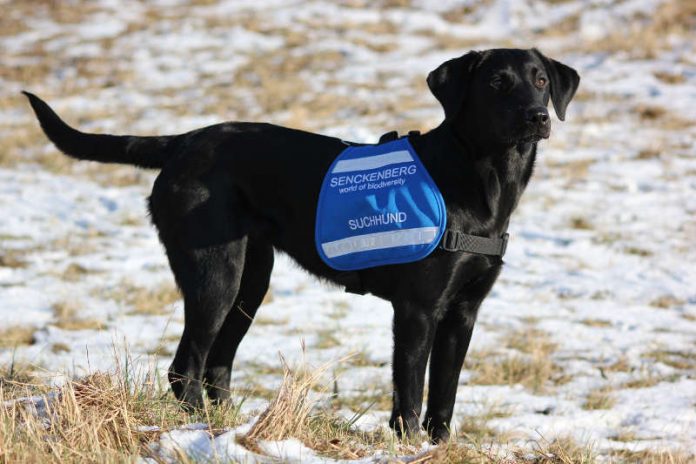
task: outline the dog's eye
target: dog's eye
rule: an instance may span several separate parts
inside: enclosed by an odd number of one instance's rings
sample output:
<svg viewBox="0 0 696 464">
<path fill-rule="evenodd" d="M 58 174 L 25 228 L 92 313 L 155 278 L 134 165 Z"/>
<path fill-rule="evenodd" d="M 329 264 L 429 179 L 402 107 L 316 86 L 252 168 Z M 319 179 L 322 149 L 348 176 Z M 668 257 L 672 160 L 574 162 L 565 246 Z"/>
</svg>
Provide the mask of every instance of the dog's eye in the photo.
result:
<svg viewBox="0 0 696 464">
<path fill-rule="evenodd" d="M 500 90 L 502 86 L 503 82 L 501 77 L 499 76 L 495 76 L 490 82 L 490 86 L 497 90 Z"/>
<path fill-rule="evenodd" d="M 545 77 L 541 76 L 536 79 L 535 84 L 536 87 L 541 89 L 547 85 L 548 81 Z"/>
</svg>

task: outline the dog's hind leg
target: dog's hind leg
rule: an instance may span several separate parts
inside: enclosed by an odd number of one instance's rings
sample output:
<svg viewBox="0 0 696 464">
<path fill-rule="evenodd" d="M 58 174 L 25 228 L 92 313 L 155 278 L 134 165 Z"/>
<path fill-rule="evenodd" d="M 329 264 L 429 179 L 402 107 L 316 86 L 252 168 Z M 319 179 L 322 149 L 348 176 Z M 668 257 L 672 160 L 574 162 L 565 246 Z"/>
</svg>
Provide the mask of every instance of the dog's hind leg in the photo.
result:
<svg viewBox="0 0 696 464">
<path fill-rule="evenodd" d="M 209 352 L 231 309 L 239 288 L 244 260 L 246 245 L 246 238 L 229 243 L 199 250 L 195 249 L 180 254 L 176 251 L 167 249 L 171 264 L 184 296 L 185 314 L 185 327 L 174 359 L 169 371 L 169 380 L 176 397 L 188 408 L 197 408 L 202 406 L 202 380 Z"/>
<path fill-rule="evenodd" d="M 238 294 L 233 306 L 227 316 L 208 355 L 204 377 L 205 386 L 209 398 L 217 403 L 228 399 L 232 365 L 237 349 L 250 326 L 258 308 L 261 304 L 269 287 L 271 273 L 274 262 L 274 251 L 271 245 L 262 241 L 249 239 L 246 252 L 245 263 Z"/>
<path fill-rule="evenodd" d="M 202 179 L 178 177 L 163 171 L 156 181 L 150 199 L 150 209 L 153 221 L 158 229 L 161 240 L 166 250 L 170 265 L 184 299 L 185 324 L 183 333 L 169 373 L 169 380 L 174 394 L 185 406 L 194 408 L 202 406 L 202 381 L 209 352 L 237 296 L 243 271 L 248 238 L 241 202 L 225 177 L 212 174 Z"/>
</svg>

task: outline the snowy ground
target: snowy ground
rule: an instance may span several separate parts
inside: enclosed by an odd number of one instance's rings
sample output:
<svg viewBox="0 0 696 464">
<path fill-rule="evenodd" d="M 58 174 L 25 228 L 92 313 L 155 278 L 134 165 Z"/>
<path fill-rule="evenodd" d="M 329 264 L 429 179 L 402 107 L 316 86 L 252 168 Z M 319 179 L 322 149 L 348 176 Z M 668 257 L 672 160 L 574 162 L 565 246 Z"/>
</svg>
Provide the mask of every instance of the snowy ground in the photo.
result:
<svg viewBox="0 0 696 464">
<path fill-rule="evenodd" d="M 154 174 L 66 161 L 41 135 L 19 90 L 26 88 L 47 99 L 70 122 L 85 130 L 143 134 L 180 132 L 227 119 L 264 120 L 370 143 L 389 130 L 427 129 L 437 124 L 442 113 L 423 80 L 439 63 L 473 48 L 534 46 L 579 70 L 582 87 L 563 124 L 555 119 L 551 139 L 542 143 L 535 175 L 513 219 L 505 270 L 482 309 L 472 345 L 473 357 L 493 360 L 527 350 L 508 342 L 523 333 L 542 333 L 557 372 L 539 389 L 519 385 L 480 385 L 470 363 L 462 374 L 453 424 L 456 428 L 488 413 L 487 425 L 514 443 L 570 435 L 605 452 L 612 449 L 681 449 L 696 453 L 696 186 L 696 51 L 692 37 L 669 27 L 654 29 L 650 22 L 671 11 L 657 0 L 599 2 L 592 0 L 330 2 L 261 0 L 216 2 L 182 1 L 3 2 L 0 32 L 0 333 L 0 365 L 18 362 L 33 366 L 47 382 L 113 367 L 115 350 L 126 346 L 139 362 L 166 368 L 183 325 L 181 302 L 158 301 L 148 289 L 171 294 L 172 279 L 153 228 L 148 225 L 145 202 Z M 279 385 L 279 352 L 293 362 L 304 356 L 314 366 L 356 351 L 365 359 L 359 366 L 339 365 L 334 369 L 339 393 L 348 396 L 390 392 L 391 311 L 388 304 L 373 297 L 357 297 L 322 285 L 281 256 L 274 271 L 271 294 L 239 351 L 233 385 Z M 204 431 L 174 431 L 162 437 L 163 450 L 177 442 L 192 453 L 224 453 L 251 461 L 253 456 L 230 440 L 238 430 L 218 436 L 213 445 Z M 312 452 L 295 442 L 267 444 L 265 452 L 311 460 Z M 383 423 L 387 415 L 380 402 L 363 419 L 363 427 Z M 610 398 L 604 407 L 587 409 L 587 396 L 599 392 Z M 26 327 L 34 332 L 24 343 L 8 341 Z M 247 402 L 248 413 L 263 406 L 260 400 Z M 330 335 L 341 332 L 340 343 Z"/>
</svg>

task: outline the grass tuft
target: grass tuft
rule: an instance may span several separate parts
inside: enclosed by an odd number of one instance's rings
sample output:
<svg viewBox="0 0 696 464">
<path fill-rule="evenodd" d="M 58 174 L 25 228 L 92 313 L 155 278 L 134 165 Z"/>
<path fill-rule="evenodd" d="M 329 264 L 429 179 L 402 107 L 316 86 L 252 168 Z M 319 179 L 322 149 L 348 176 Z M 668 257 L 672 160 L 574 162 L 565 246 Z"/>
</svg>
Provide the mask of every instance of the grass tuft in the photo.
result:
<svg viewBox="0 0 696 464">
<path fill-rule="evenodd" d="M 613 325 L 610 321 L 602 319 L 587 318 L 580 321 L 583 324 L 592 327 L 603 328 L 610 327 Z"/>
<path fill-rule="evenodd" d="M 27 263 L 24 258 L 26 252 L 21 250 L 6 249 L 4 250 L 0 250 L 0 267 L 3 267 L 15 269 L 25 268 L 27 267 Z"/>
<path fill-rule="evenodd" d="M 680 350 L 671 350 L 662 348 L 664 349 L 657 349 L 649 352 L 644 356 L 654 361 L 659 362 L 674 368 L 684 370 L 696 368 L 696 352 Z"/>
<path fill-rule="evenodd" d="M 340 346 L 340 340 L 334 335 L 336 331 L 329 329 L 320 330 L 317 334 L 317 338 L 315 343 L 314 343 L 313 347 L 319 349 L 327 349 L 335 347 Z"/>
<path fill-rule="evenodd" d="M 511 385 L 520 384 L 536 392 L 543 392 L 551 384 L 561 384 L 567 381 L 560 366 L 552 360 L 552 355 L 558 345 L 549 339 L 549 334 L 530 326 L 526 326 L 521 329 L 506 336 L 508 347 L 516 352 L 501 354 L 488 351 L 472 352 L 466 359 L 473 373 L 469 383 L 476 385 Z"/>
<path fill-rule="evenodd" d="M 608 387 L 603 387 L 591 391 L 587 396 L 584 403 L 582 404 L 582 408 L 586 410 L 600 410 L 611 409 L 615 404 L 616 400 L 611 394 L 611 389 Z"/>
<path fill-rule="evenodd" d="M 597 461 L 596 454 L 593 446 L 588 444 L 584 445 L 579 444 L 573 439 L 569 437 L 563 437 L 557 438 L 549 442 L 543 438 L 535 443 L 534 457 L 533 464 L 593 464 Z"/>
<path fill-rule="evenodd" d="M 212 408 L 207 403 L 203 411 L 192 417 L 181 409 L 179 403 L 166 393 L 154 376 L 138 376 L 133 373 L 127 374 L 120 367 L 112 374 L 98 372 L 82 378 L 68 381 L 57 391 L 50 393 L 44 389 L 42 400 L 12 400 L 27 393 L 0 388 L 0 462 L 25 462 L 48 463 L 79 462 L 135 462 L 143 457 L 155 457 L 149 446 L 163 433 L 197 420 L 205 420 L 212 436 L 221 429 L 239 425 L 242 419 L 237 405 L 229 404 Z M 156 426 L 146 429 L 142 426 Z"/>
<path fill-rule="evenodd" d="M 313 404 L 308 400 L 308 394 L 318 382 L 324 370 L 312 372 L 302 369 L 292 371 L 283 358 L 284 375 L 282 383 L 276 395 L 242 439 L 243 444 L 251 449 L 258 449 L 258 440 L 281 440 L 291 437 L 299 437 L 306 434 L 307 420 Z"/>
<path fill-rule="evenodd" d="M 651 306 L 662 309 L 668 309 L 684 305 L 685 301 L 673 295 L 665 294 L 652 300 L 650 303 Z"/>
<path fill-rule="evenodd" d="M 1 329 L 0 330 L 0 348 L 15 348 L 18 346 L 29 345 L 33 345 L 36 341 L 34 334 L 36 330 L 36 328 L 32 326 L 24 326 L 14 325 Z"/>
<path fill-rule="evenodd" d="M 615 461 L 624 464 L 691 464 L 696 461 L 696 455 L 686 452 L 666 450 L 645 450 L 637 451 L 624 449 L 611 452 L 610 455 Z"/>
<path fill-rule="evenodd" d="M 163 283 L 153 288 L 149 288 L 138 286 L 127 280 L 125 280 L 110 290 L 101 290 L 97 292 L 97 296 L 114 300 L 121 304 L 130 306 L 132 309 L 129 314 L 146 315 L 169 315 L 172 311 L 172 305 L 181 299 L 178 289 L 172 283 Z"/>
<path fill-rule="evenodd" d="M 492 403 L 485 402 L 480 405 L 477 414 L 468 416 L 460 422 L 456 430 L 457 434 L 465 438 L 468 442 L 479 443 L 486 441 L 506 442 L 510 438 L 508 433 L 500 431 L 490 426 L 489 422 L 494 419 L 507 417 L 511 414 L 510 410 L 501 407 Z"/>
<path fill-rule="evenodd" d="M 19 396 L 29 396 L 41 391 L 45 390 L 37 374 L 38 366 L 21 362 L 14 359 L 7 365 L 0 366 L 0 405 L 3 398 L 13 398 Z M 2 458 L 2 446 L 0 446 L 0 458 Z"/>
<path fill-rule="evenodd" d="M 94 318 L 83 318 L 78 315 L 81 308 L 80 304 L 74 301 L 59 301 L 52 306 L 52 310 L 54 314 L 54 325 L 59 328 L 65 330 L 100 330 L 106 327 L 104 322 Z"/>
</svg>

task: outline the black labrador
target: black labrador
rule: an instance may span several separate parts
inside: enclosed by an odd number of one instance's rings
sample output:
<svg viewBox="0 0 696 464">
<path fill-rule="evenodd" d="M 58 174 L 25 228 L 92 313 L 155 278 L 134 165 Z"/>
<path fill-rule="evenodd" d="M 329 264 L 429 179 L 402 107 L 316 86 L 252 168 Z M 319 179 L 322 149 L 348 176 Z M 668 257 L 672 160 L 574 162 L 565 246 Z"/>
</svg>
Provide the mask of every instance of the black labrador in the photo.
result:
<svg viewBox="0 0 696 464">
<path fill-rule="evenodd" d="M 503 264 L 501 256 L 438 249 L 422 260 L 406 264 L 384 266 L 348 273 L 333 270 L 322 261 L 314 246 L 315 209 L 322 179 L 333 160 L 347 145 L 339 139 L 263 123 L 226 122 L 179 135 L 146 137 L 86 134 L 69 127 L 39 97 L 26 93 L 46 135 L 62 152 L 74 158 L 160 169 L 149 200 L 150 212 L 185 302 L 185 328 L 168 376 L 176 397 L 191 408 L 201 406 L 203 388 L 214 401 L 226 400 L 234 355 L 268 289 L 275 249 L 283 251 L 312 274 L 360 293 L 368 292 L 391 302 L 394 308 L 393 407 L 390 424 L 400 434 L 419 431 L 426 365 L 430 358 L 429 390 L 424 425 L 434 441 L 447 440 L 459 377 L 480 304 L 490 290 Z M 426 83 L 445 111 L 443 124 L 422 135 L 410 133 L 410 141 L 446 200 L 448 228 L 472 235 L 497 239 L 505 233 L 512 214 L 532 174 L 539 140 L 550 136 L 550 118 L 546 107 L 550 98 L 559 119 L 564 120 L 566 109 L 580 83 L 577 71 L 535 50 L 497 49 L 480 52 L 474 51 L 446 62 L 430 73 Z"/>
</svg>

